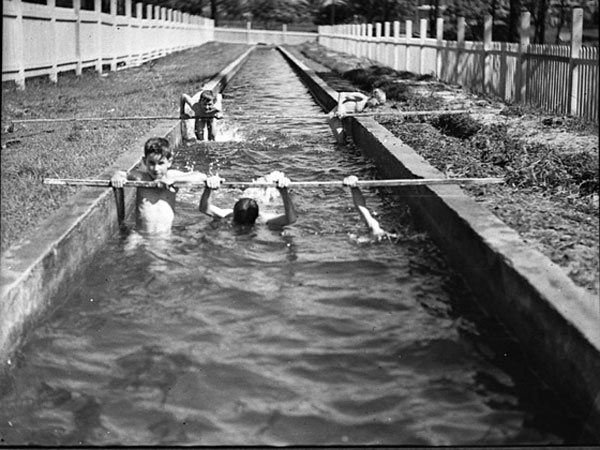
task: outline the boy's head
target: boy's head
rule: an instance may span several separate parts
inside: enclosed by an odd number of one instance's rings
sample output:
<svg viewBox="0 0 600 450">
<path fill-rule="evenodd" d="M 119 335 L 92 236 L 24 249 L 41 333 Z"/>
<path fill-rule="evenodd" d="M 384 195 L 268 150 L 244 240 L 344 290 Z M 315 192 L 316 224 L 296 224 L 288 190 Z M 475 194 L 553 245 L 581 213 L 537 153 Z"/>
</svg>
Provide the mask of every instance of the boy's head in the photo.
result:
<svg viewBox="0 0 600 450">
<path fill-rule="evenodd" d="M 144 156 L 142 159 L 148 173 L 152 179 L 159 179 L 165 177 L 172 162 L 172 154 L 169 142 L 167 139 L 160 137 L 150 138 L 145 144 L 144 149 Z"/>
<path fill-rule="evenodd" d="M 216 100 L 216 97 L 212 90 L 205 90 L 201 92 L 200 97 L 200 102 L 204 107 L 209 108 L 213 106 Z"/>
<path fill-rule="evenodd" d="M 371 93 L 370 98 L 367 102 L 367 105 L 372 107 L 375 106 L 383 105 L 386 101 L 386 95 L 384 91 L 378 88 L 375 88 Z"/>
<path fill-rule="evenodd" d="M 254 199 L 248 198 L 240 198 L 235 204 L 233 210 L 233 220 L 236 224 L 249 225 L 254 224 L 258 216 L 259 212 L 259 208 L 257 203 Z"/>
</svg>

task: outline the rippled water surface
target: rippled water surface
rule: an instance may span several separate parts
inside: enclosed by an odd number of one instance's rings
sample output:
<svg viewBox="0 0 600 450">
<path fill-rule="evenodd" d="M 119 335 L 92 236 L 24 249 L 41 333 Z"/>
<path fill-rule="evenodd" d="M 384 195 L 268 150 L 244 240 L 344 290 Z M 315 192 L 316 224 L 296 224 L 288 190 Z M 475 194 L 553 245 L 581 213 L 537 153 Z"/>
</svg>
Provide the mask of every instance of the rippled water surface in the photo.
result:
<svg viewBox="0 0 600 450">
<path fill-rule="evenodd" d="M 366 190 L 367 202 L 388 229 L 395 228 L 403 237 L 397 242 L 371 243 L 346 191 L 339 188 L 297 189 L 292 194 L 300 214 L 299 221 L 281 231 L 258 226 L 251 230 L 236 230 L 226 221 L 214 221 L 196 211 L 201 189 L 181 189 L 173 235 L 160 238 L 130 233 L 115 236 L 47 318 L 28 337 L 1 392 L 0 433 L 4 444 L 72 445 L 81 443 L 96 445 L 252 445 L 347 444 L 464 445 L 564 443 L 576 439 L 577 427 L 525 368 L 518 347 L 508 340 L 496 323 L 480 313 L 459 280 L 448 271 L 427 238 L 413 229 L 405 208 L 390 195 Z M 283 170 L 293 180 L 339 180 L 351 172 L 362 178 L 373 176 L 374 168 L 351 148 L 337 148 L 318 107 L 275 49 L 258 50 L 225 92 L 226 119 L 221 125 L 220 142 L 185 147 L 177 154 L 177 166 L 216 171 L 229 180 L 245 181 L 273 170 Z M 214 194 L 215 203 L 229 207 L 241 191 L 223 189 Z M 314 120 L 260 120 L 275 115 L 315 115 Z M 256 123 L 241 119 L 256 114 Z"/>
</svg>

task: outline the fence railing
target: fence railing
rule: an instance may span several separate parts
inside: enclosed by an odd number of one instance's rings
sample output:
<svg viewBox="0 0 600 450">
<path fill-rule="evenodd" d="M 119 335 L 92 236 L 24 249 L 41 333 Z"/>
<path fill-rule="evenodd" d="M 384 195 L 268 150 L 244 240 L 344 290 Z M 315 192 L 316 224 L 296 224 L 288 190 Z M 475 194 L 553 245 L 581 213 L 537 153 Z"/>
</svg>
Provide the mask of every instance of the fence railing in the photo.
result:
<svg viewBox="0 0 600 450">
<path fill-rule="evenodd" d="M 257 44 L 280 45 L 286 44 L 291 45 L 297 45 L 307 41 L 316 41 L 319 35 L 314 32 L 288 31 L 286 23 L 282 25 L 281 31 L 272 30 L 252 29 L 252 22 L 247 22 L 245 28 L 225 28 L 219 27 L 215 28 L 215 40 L 222 42 L 250 44 L 252 45 Z"/>
<path fill-rule="evenodd" d="M 459 19 L 457 25 L 457 41 L 443 40 L 443 18 L 437 18 L 435 39 L 427 37 L 428 20 L 421 19 L 418 37 L 413 37 L 412 21 L 407 21 L 400 35 L 401 24 L 397 22 L 389 23 L 336 25 L 319 27 L 319 43 L 334 50 L 368 58 L 401 71 L 408 71 L 418 74 L 431 74 L 445 82 L 460 85 L 472 91 L 495 96 L 507 102 L 527 104 L 554 113 L 580 117 L 598 122 L 599 117 L 598 64 L 598 47 L 582 47 L 583 10 L 577 7 L 573 12 L 571 45 L 530 45 L 530 13 L 522 13 L 519 24 L 520 43 L 496 42 L 492 41 L 492 16 L 485 17 L 483 42 L 464 41 L 465 19 Z"/>
<path fill-rule="evenodd" d="M 83 69 L 91 67 L 99 72 L 138 65 L 173 52 L 196 46 L 214 39 L 213 20 L 158 6 L 146 5 L 146 13 L 143 19 L 143 3 L 136 3 L 136 17 L 132 17 L 131 0 L 126 0 L 125 15 L 117 15 L 117 0 L 110 0 L 110 13 L 102 13 L 102 0 L 95 0 L 94 10 L 84 10 L 79 7 L 79 2 L 74 2 L 74 8 L 55 7 L 55 0 L 48 0 L 47 5 L 26 3 L 19 0 L 3 0 L 2 82 L 14 80 L 20 88 L 24 88 L 26 78 L 47 75 L 55 82 L 60 72 L 73 71 L 80 76 Z"/>
</svg>

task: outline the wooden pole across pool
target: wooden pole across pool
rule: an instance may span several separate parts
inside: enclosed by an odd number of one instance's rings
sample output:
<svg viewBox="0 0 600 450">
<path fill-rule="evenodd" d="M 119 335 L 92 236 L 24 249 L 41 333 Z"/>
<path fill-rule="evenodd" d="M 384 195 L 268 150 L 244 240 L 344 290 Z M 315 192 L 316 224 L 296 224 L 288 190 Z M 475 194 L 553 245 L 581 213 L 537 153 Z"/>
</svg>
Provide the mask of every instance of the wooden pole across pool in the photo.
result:
<svg viewBox="0 0 600 450">
<path fill-rule="evenodd" d="M 135 116 L 113 117 L 86 117 L 54 118 L 22 119 L 13 119 L 12 123 L 44 123 L 67 122 L 102 121 L 120 121 L 153 120 L 183 120 L 196 119 L 196 117 L 183 118 L 179 116 L 159 116 Z M 464 110 L 441 110 L 419 111 L 391 111 L 369 112 L 350 114 L 345 115 L 349 117 L 397 116 L 406 117 L 414 116 L 437 115 L 470 114 L 475 113 L 496 114 L 502 111 L 500 109 L 488 110 L 474 110 L 466 109 Z M 238 116 L 225 116 L 225 119 L 238 120 L 242 121 L 247 120 L 258 122 L 266 120 L 293 120 L 312 119 L 327 118 L 327 114 L 314 114 L 312 115 L 280 116 L 274 115 Z"/>
<path fill-rule="evenodd" d="M 432 178 L 428 179 L 398 179 L 376 180 L 359 180 L 356 186 L 363 187 L 395 187 L 429 185 L 472 184 L 497 184 L 504 183 L 504 178 Z M 44 178 L 43 183 L 49 185 L 78 186 L 103 187 L 111 187 L 111 180 L 87 179 L 68 179 Z M 342 180 L 338 181 L 290 181 L 289 187 L 345 187 Z M 276 187 L 276 183 L 262 182 L 247 182 L 225 181 L 221 183 L 221 187 Z M 153 181 L 126 181 L 123 187 L 133 187 L 156 188 L 157 184 Z M 190 182 L 181 181 L 172 183 L 177 186 L 204 186 L 206 183 Z"/>
</svg>

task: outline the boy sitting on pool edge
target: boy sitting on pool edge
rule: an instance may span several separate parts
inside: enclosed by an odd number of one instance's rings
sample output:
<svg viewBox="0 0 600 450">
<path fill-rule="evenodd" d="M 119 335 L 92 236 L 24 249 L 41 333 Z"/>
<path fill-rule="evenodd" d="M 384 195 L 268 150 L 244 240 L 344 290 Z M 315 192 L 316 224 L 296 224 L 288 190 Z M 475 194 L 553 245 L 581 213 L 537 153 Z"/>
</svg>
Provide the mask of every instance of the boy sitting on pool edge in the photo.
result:
<svg viewBox="0 0 600 450">
<path fill-rule="evenodd" d="M 241 225 L 254 225 L 257 221 L 272 226 L 280 227 L 294 223 L 297 219 L 297 214 L 295 208 L 288 191 L 290 180 L 281 172 L 276 171 L 265 177 L 265 181 L 276 183 L 276 188 L 282 198 L 285 212 L 281 214 L 266 213 L 259 210 L 259 206 L 256 199 L 251 197 L 252 193 L 257 188 L 249 188 L 245 190 L 241 197 L 235 204 L 233 208 L 221 208 L 212 204 L 210 199 L 212 191 L 218 189 L 223 179 L 217 175 L 209 177 L 205 180 L 206 187 L 203 192 L 199 206 L 200 211 L 212 217 L 219 218 L 232 217 L 234 224 Z M 266 197 L 266 202 L 270 201 L 269 190 L 273 188 L 268 188 L 263 191 Z"/>
<path fill-rule="evenodd" d="M 160 137 L 152 137 L 144 144 L 144 155 L 142 159 L 144 170 L 134 169 L 128 173 L 124 171 L 117 171 L 110 180 L 113 188 L 122 188 L 127 180 L 142 181 L 156 181 L 157 188 L 137 188 L 136 197 L 136 227 L 141 231 L 152 233 L 161 233 L 170 230 L 174 219 L 174 209 L 176 194 L 176 189 L 173 185 L 174 182 L 181 181 L 200 183 L 204 182 L 207 177 L 203 172 L 185 172 L 178 170 L 170 169 L 173 158 L 168 139 Z"/>
</svg>

